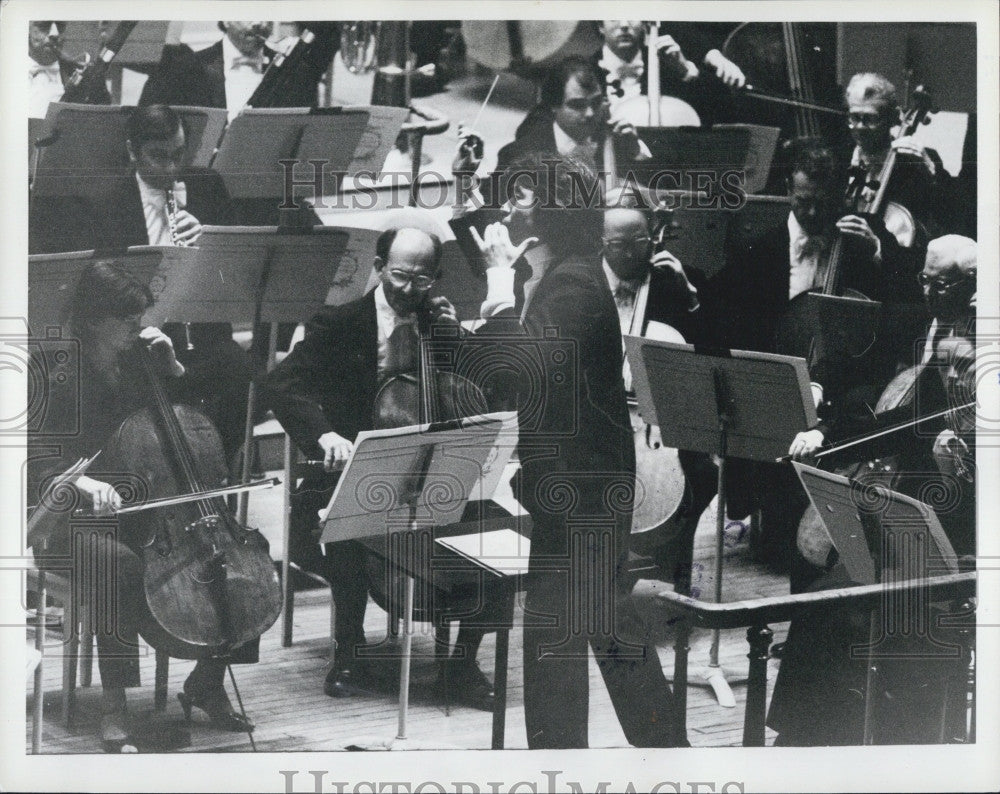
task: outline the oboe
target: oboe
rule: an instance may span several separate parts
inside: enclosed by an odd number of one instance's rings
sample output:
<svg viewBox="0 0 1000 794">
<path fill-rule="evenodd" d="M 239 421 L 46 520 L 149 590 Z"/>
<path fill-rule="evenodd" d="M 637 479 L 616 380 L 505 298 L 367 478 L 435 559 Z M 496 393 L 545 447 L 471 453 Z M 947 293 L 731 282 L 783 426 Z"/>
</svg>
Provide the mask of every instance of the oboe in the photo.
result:
<svg viewBox="0 0 1000 794">
<path fill-rule="evenodd" d="M 166 190 L 166 210 L 171 244 L 181 247 L 186 247 L 190 245 L 190 241 L 178 238 L 177 218 L 178 212 L 186 206 L 186 185 L 182 182 L 174 182 L 173 188 Z M 191 351 L 194 347 L 190 334 L 190 323 L 184 322 L 184 328 L 187 351 Z"/>
<path fill-rule="evenodd" d="M 190 245 L 188 240 L 179 239 L 178 235 L 177 220 L 178 212 L 183 209 L 186 204 L 186 186 L 181 182 L 175 182 L 172 189 L 166 190 L 166 208 L 171 244 L 183 247 Z"/>
</svg>

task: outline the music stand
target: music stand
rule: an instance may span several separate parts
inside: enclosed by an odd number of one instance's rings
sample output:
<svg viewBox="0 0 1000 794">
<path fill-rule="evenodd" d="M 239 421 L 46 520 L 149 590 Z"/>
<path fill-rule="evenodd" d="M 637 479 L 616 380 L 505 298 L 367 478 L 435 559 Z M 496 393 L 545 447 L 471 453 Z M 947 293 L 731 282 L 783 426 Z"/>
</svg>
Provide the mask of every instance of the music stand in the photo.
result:
<svg viewBox="0 0 1000 794">
<path fill-rule="evenodd" d="M 36 149 L 37 163 L 32 195 L 87 196 L 94 194 L 94 180 L 131 171 L 126 149 L 126 115 L 132 108 L 115 105 L 97 105 L 51 102 L 43 123 L 36 125 L 35 138 L 28 143 Z M 173 109 L 181 116 L 186 132 L 186 157 L 184 166 L 208 167 L 225 128 L 227 118 L 226 109 L 180 106 Z"/>
<path fill-rule="evenodd" d="M 516 412 L 504 412 L 469 417 L 449 422 L 361 432 L 355 440 L 354 451 L 340 477 L 324 515 L 322 544 L 369 537 L 387 537 L 388 559 L 406 573 L 403 644 L 400 674 L 399 713 L 396 741 L 406 741 L 413 617 L 415 553 L 414 534 L 419 529 L 459 522 L 468 500 L 485 498 L 477 486 L 489 472 L 503 471 L 516 443 Z M 375 742 L 376 746 L 385 747 L 385 742 Z"/>
<path fill-rule="evenodd" d="M 706 353 L 689 345 L 680 345 L 626 335 L 625 342 L 641 417 L 648 423 L 659 425 L 663 446 L 715 454 L 719 457 L 716 533 L 715 601 L 721 603 L 726 502 L 725 474 L 727 456 L 772 462 L 786 451 L 797 433 L 818 424 L 805 361 L 799 358 L 736 350 Z M 720 631 L 713 632 L 708 669 L 689 683 L 712 687 L 721 706 L 735 707 L 730 684 L 746 681 L 730 681 L 718 663 Z"/>
<path fill-rule="evenodd" d="M 307 228 L 296 234 L 283 233 L 279 227 L 237 227 L 205 226 L 195 255 L 187 267 L 168 278 L 150 284 L 157 302 L 147 311 L 147 321 L 158 325 L 169 321 L 246 323 L 250 319 L 256 329 L 260 323 L 298 322 L 314 313 L 323 303 L 323 299 L 343 278 L 340 267 L 349 232 L 334 228 Z M 250 455 L 259 371 L 255 368 L 249 387 L 241 481 L 249 482 L 251 464 Z M 241 524 L 246 522 L 247 494 L 240 494 L 238 515 Z"/>
<path fill-rule="evenodd" d="M 861 585 L 920 579 L 936 574 L 953 574 L 959 571 L 955 553 L 934 511 L 926 504 L 877 484 L 867 484 L 793 461 L 792 465 L 851 579 Z M 871 697 L 878 670 L 873 658 L 876 646 L 887 639 L 882 606 L 878 604 L 871 610 L 868 649 L 868 669 L 865 690 L 864 745 L 874 744 L 875 714 L 875 698 Z"/>
<path fill-rule="evenodd" d="M 365 172 L 377 178 L 408 114 L 408 109 L 373 106 L 352 106 L 323 108 L 270 108 L 246 109 L 230 122 L 212 166 L 222 176 L 230 196 L 237 200 L 293 200 L 294 194 L 286 196 L 283 160 L 298 161 L 292 175 L 303 184 L 314 179 L 312 161 L 322 170 L 324 190 L 314 192 L 310 198 L 319 198 L 321 194 L 334 195 L 339 178 Z"/>
</svg>

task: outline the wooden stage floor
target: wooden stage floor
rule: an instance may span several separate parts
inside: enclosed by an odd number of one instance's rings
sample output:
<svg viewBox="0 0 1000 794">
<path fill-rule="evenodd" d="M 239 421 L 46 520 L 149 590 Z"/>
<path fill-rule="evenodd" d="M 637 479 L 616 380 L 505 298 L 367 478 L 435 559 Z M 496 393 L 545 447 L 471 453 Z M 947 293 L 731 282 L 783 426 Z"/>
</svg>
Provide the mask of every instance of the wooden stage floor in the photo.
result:
<svg viewBox="0 0 1000 794">
<path fill-rule="evenodd" d="M 282 752 L 342 750 L 357 744 L 368 746 L 393 739 L 397 729 L 397 694 L 388 690 L 369 697 L 332 699 L 323 694 L 322 685 L 328 662 L 330 629 L 330 591 L 323 589 L 297 593 L 292 647 L 281 648 L 280 620 L 262 637 L 259 664 L 233 667 L 247 711 L 257 726 L 254 735 L 258 751 Z M 429 624 L 416 624 L 407 746 L 440 749 L 489 749 L 491 741 L 491 714 L 455 705 L 449 712 L 429 694 L 434 676 L 432 629 Z M 62 635 L 48 632 L 43 676 L 45 711 L 42 752 L 60 754 L 101 752 L 96 736 L 101 688 L 95 662 L 93 687 L 78 689 L 75 725 L 65 728 L 60 717 Z M 736 708 L 720 708 L 710 690 L 691 686 L 688 695 L 688 738 L 694 747 L 738 746 L 742 739 L 745 687 L 735 686 Z M 788 593 L 787 580 L 750 561 L 750 550 L 740 524 L 732 521 L 728 529 L 725 557 L 724 601 Z M 511 639 L 505 748 L 526 748 L 521 665 L 521 608 L 518 603 Z M 628 747 L 595 663 L 590 659 L 590 747 L 595 748 Z M 673 634 L 664 615 L 655 606 L 655 591 L 672 586 L 653 580 L 640 580 L 633 595 L 651 628 L 666 675 L 673 670 Z M 196 710 L 189 752 L 249 752 L 248 736 L 217 731 Z M 709 598 L 712 591 L 715 503 L 703 515 L 696 539 L 694 586 Z M 720 660 L 725 669 L 746 674 L 748 649 L 743 628 L 722 632 Z M 153 653 L 148 651 L 141 660 L 144 687 L 129 691 L 130 713 L 141 719 L 153 713 Z M 176 694 L 194 663 L 171 659 L 166 721 L 183 720 Z M 365 627 L 370 644 L 386 636 L 386 614 L 370 601 Z M 692 636 L 691 670 L 707 662 L 711 633 L 698 629 Z M 259 494 L 251 518 L 273 518 L 281 500 L 276 488 L 263 499 Z M 496 635 L 488 634 L 478 657 L 483 670 L 492 677 Z M 30 749 L 31 681 L 26 694 L 27 745 Z M 788 624 L 774 624 L 775 642 L 783 640 Z M 279 540 L 269 528 L 275 558 L 281 555 Z M 769 663 L 769 693 L 777 668 L 777 660 Z M 273 520 L 258 520 L 256 526 L 275 527 Z"/>
</svg>

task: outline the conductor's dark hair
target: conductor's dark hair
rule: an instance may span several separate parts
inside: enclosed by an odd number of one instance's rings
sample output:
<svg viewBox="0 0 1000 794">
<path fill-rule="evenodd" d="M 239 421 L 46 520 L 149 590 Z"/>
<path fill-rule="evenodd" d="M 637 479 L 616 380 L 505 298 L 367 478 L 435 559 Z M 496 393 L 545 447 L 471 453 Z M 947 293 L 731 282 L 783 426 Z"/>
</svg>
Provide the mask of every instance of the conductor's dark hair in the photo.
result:
<svg viewBox="0 0 1000 794">
<path fill-rule="evenodd" d="M 412 228 L 425 234 L 430 238 L 433 248 L 433 269 L 435 273 L 440 269 L 442 253 L 442 243 L 440 239 L 436 234 L 414 227 L 400 227 L 386 230 L 381 233 L 376 241 L 376 254 L 384 263 L 388 261 L 389 253 L 398 234 L 403 228 Z"/>
<path fill-rule="evenodd" d="M 173 109 L 166 105 L 154 104 L 134 108 L 129 115 L 126 122 L 126 136 L 135 150 L 150 141 L 168 139 L 174 135 L 179 128 L 183 128 L 183 120 Z"/>
<path fill-rule="evenodd" d="M 600 89 L 600 83 L 596 69 L 593 63 L 586 59 L 578 56 L 569 56 L 554 67 L 546 71 L 541 83 L 540 96 L 541 104 L 550 108 L 555 108 L 562 104 L 565 94 L 565 86 L 571 77 L 576 77 L 580 85 L 584 90 L 592 92 Z"/>
<path fill-rule="evenodd" d="M 144 312 L 155 302 L 148 286 L 139 281 L 129 269 L 114 261 L 98 260 L 87 266 L 82 273 L 69 308 L 69 321 L 72 332 L 77 336 L 86 336 L 89 325 L 111 317 L 126 317 Z"/>
<path fill-rule="evenodd" d="M 827 143 L 821 139 L 811 137 L 793 139 L 788 146 L 788 167 L 787 174 L 789 179 L 796 173 L 801 173 L 817 184 L 831 188 L 843 184 L 844 176 L 841 162 Z"/>
<path fill-rule="evenodd" d="M 520 185 L 533 191 L 535 207 L 534 220 L 541 241 L 560 254 L 577 253 L 585 255 L 601 249 L 600 234 L 602 230 L 604 201 L 601 181 L 589 165 L 574 156 L 541 151 L 527 154 L 513 161 L 507 168 L 501 178 L 502 195 L 513 202 L 516 198 L 516 187 Z"/>
</svg>

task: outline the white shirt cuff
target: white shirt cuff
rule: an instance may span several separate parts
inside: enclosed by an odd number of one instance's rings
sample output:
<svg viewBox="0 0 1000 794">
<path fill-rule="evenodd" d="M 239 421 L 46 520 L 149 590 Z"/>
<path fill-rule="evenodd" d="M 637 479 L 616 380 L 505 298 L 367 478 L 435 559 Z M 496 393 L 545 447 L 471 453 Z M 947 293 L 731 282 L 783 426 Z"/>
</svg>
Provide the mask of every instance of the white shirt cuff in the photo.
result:
<svg viewBox="0 0 1000 794">
<path fill-rule="evenodd" d="M 487 285 L 487 295 L 481 306 L 481 318 L 487 319 L 508 308 L 514 308 L 516 304 L 514 290 L 515 272 L 512 267 L 502 267 L 486 269 Z"/>
</svg>

